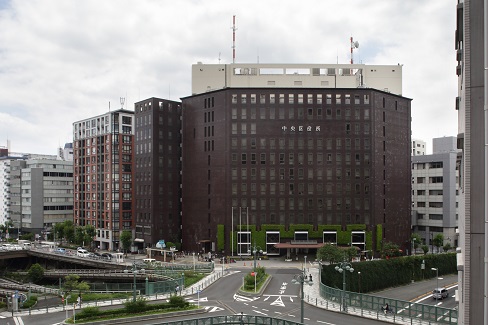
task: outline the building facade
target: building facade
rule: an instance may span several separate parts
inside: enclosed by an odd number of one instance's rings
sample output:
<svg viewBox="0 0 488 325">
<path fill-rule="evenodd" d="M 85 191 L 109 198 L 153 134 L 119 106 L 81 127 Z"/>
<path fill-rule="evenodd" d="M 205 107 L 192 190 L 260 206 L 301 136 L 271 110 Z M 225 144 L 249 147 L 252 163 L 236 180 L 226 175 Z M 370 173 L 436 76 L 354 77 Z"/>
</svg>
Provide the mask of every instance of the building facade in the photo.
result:
<svg viewBox="0 0 488 325">
<path fill-rule="evenodd" d="M 438 234 L 442 234 L 444 238 L 444 243 L 448 243 L 453 247 L 457 247 L 458 243 L 457 233 L 458 219 L 459 189 L 458 184 L 459 176 L 458 159 L 461 154 L 457 148 L 456 137 L 433 138 L 433 154 L 429 155 L 412 156 L 412 228 L 414 233 L 418 233 L 422 238 L 424 243 L 429 246 L 430 251 L 437 251 L 433 244 L 433 239 Z"/>
<path fill-rule="evenodd" d="M 157 98 L 150 98 L 145 100 L 135 103 L 135 183 L 135 241 L 140 248 L 153 247 L 161 240 L 167 242 L 180 243 L 181 237 L 181 116 L 181 103 Z"/>
<path fill-rule="evenodd" d="M 133 186 L 134 160 L 134 111 L 120 109 L 105 114 L 93 117 L 73 123 L 74 189 L 74 220 L 75 226 L 93 225 L 96 230 L 95 244 L 102 249 L 115 250 L 120 249 L 120 233 L 124 230 L 133 231 L 134 227 L 133 204 L 134 191 Z"/>
<path fill-rule="evenodd" d="M 328 241 L 344 245 L 356 245 L 362 250 L 374 250 L 385 241 L 395 242 L 404 247 L 409 243 L 411 225 L 410 100 L 399 95 L 367 88 L 247 88 L 229 88 L 198 94 L 183 99 L 183 158 L 182 173 L 183 203 L 182 236 L 185 249 L 248 254 L 252 245 L 256 243 L 269 253 L 280 254 L 279 248 L 293 248 L 293 242 L 303 241 L 321 243 Z M 291 246 L 276 245 L 289 241 Z"/>
<path fill-rule="evenodd" d="M 457 297 L 459 304 L 459 319 L 458 324 L 488 324 L 488 277 L 487 262 L 488 244 L 487 173 L 487 128 L 486 107 L 488 99 L 487 83 L 488 79 L 488 47 L 487 43 L 488 23 L 488 14 L 487 1 L 477 0 L 457 0 L 456 17 L 455 45 L 457 65 L 456 70 L 458 77 L 458 96 L 456 100 L 456 108 L 458 112 L 458 148 L 462 149 L 463 155 L 459 162 L 461 171 L 460 186 L 461 191 L 459 216 L 458 279 L 459 283 Z"/>
<path fill-rule="evenodd" d="M 416 139 L 412 139 L 412 151 L 411 155 L 413 156 L 424 155 L 426 154 L 426 142 L 422 140 Z"/>
<path fill-rule="evenodd" d="M 73 167 L 72 162 L 50 159 L 29 159 L 25 160 L 12 160 L 10 163 L 10 178 L 11 182 L 10 187 L 11 194 L 10 219 L 15 227 L 22 231 L 38 234 L 50 228 L 56 223 L 61 223 L 68 220 L 72 220 L 73 216 Z"/>
</svg>

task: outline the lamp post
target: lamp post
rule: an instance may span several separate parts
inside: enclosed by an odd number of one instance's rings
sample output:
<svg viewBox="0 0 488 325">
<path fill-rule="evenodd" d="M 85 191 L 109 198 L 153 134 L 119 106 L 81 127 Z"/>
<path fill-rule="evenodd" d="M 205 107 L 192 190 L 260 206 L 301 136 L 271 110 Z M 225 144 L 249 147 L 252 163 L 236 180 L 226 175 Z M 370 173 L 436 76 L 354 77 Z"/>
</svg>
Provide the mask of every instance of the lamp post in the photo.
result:
<svg viewBox="0 0 488 325">
<path fill-rule="evenodd" d="M 304 321 L 304 292 L 303 288 L 305 283 L 311 286 L 313 285 L 312 276 L 311 274 L 307 277 L 304 270 L 299 274 L 295 275 L 293 279 L 292 278 L 292 283 L 296 284 L 300 284 L 301 288 L 301 322 L 303 325 Z"/>
<path fill-rule="evenodd" d="M 358 293 L 361 293 L 361 273 L 362 272 L 358 271 Z"/>
<path fill-rule="evenodd" d="M 438 285 L 439 281 L 438 272 L 438 268 L 431 268 L 432 271 L 436 271 L 436 291 L 439 287 L 439 283 Z M 438 297 L 436 294 L 435 299 L 438 300 L 437 296 Z M 438 293 L 441 294 L 441 292 Z"/>
<path fill-rule="evenodd" d="M 415 253 L 415 245 L 416 239 L 414 236 L 412 239 L 412 251 L 411 255 L 415 255 L 416 251 Z"/>
<path fill-rule="evenodd" d="M 248 250 L 248 253 L 252 253 L 254 256 L 254 269 L 253 267 L 254 273 L 256 270 L 256 265 L 257 253 L 263 254 L 263 251 L 260 246 L 256 246 L 255 242 L 253 247 L 252 245 L 252 250 Z"/>
<path fill-rule="evenodd" d="M 133 268 L 129 271 L 132 271 L 133 275 L 133 302 L 136 302 L 136 276 L 138 272 L 137 267 L 135 262 L 134 260 L 132 267 Z M 125 269 L 127 270 L 124 270 L 125 273 L 128 273 L 129 270 Z"/>
<path fill-rule="evenodd" d="M 354 272 L 354 268 L 352 268 L 352 266 L 348 261 L 347 263 L 346 259 L 344 255 L 344 261 L 338 264 L 335 268 L 336 271 L 343 274 L 343 286 L 341 303 L 342 305 L 342 310 L 343 312 L 347 312 L 347 307 L 345 303 L 346 279 L 346 271 L 348 271 L 352 273 Z"/>
</svg>

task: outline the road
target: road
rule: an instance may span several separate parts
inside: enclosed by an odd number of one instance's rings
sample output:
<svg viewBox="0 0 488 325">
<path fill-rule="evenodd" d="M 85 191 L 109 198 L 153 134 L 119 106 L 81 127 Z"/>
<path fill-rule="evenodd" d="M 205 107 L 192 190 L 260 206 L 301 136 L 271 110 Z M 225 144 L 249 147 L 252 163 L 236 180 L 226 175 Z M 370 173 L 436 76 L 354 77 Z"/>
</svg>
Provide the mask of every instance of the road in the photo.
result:
<svg viewBox="0 0 488 325">
<path fill-rule="evenodd" d="M 280 318 L 300 322 L 300 301 L 299 296 L 300 286 L 292 283 L 293 276 L 299 272 L 297 268 L 291 267 L 267 268 L 267 272 L 273 277 L 262 295 L 255 297 L 248 297 L 236 294 L 238 288 L 242 283 L 244 275 L 249 272 L 249 268 L 240 267 L 236 265 L 232 267 L 226 275 L 197 295 L 187 296 L 188 300 L 205 308 L 207 312 L 196 317 L 208 317 L 233 314 L 238 314 L 266 316 Z M 453 295 L 455 289 L 450 289 L 450 298 L 437 302 L 431 298 L 429 293 L 437 285 L 436 280 L 426 280 L 405 286 L 374 293 L 376 295 L 396 299 L 417 301 L 427 304 L 440 304 L 444 307 L 451 308 L 455 306 Z M 324 310 L 304 303 L 304 320 L 305 324 L 330 325 L 337 325 L 348 324 L 355 325 L 386 324 L 380 321 Z M 35 315 L 0 319 L 0 325 L 52 325 L 61 323 L 66 317 L 66 312 L 58 312 Z M 456 276 L 448 276 L 439 281 L 439 286 L 446 286 L 456 281 Z M 131 324 L 137 324 L 141 325 L 163 323 L 163 321 L 151 321 L 131 322 Z M 186 319 L 195 317 L 184 316 L 171 318 L 171 321 Z M 69 311 L 69 316 L 72 316 L 72 311 Z"/>
</svg>

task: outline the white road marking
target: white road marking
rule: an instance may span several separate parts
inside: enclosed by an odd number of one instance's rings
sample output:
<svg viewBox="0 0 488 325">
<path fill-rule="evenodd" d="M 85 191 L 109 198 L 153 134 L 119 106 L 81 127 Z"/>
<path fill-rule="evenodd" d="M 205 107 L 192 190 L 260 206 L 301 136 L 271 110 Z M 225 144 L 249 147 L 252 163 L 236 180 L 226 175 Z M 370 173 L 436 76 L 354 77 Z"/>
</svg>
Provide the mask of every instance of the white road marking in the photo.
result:
<svg viewBox="0 0 488 325">
<path fill-rule="evenodd" d="M 252 310 L 256 313 L 261 314 L 265 316 L 269 316 L 268 315 L 262 312 L 256 310 Z"/>
<path fill-rule="evenodd" d="M 216 306 L 206 306 L 205 309 L 206 310 L 210 313 L 213 312 L 225 310 L 223 308 Z"/>
<path fill-rule="evenodd" d="M 316 321 L 323 324 L 332 325 L 336 325 L 332 323 L 331 323 L 318 320 Z"/>
</svg>

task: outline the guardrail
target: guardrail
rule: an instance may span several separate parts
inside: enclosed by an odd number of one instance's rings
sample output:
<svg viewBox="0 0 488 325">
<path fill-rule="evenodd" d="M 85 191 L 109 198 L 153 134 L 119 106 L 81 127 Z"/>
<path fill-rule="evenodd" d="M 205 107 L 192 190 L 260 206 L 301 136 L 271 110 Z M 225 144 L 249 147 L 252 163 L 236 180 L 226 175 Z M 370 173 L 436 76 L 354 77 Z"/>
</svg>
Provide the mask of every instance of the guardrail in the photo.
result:
<svg viewBox="0 0 488 325">
<path fill-rule="evenodd" d="M 361 315 L 367 314 L 378 319 L 380 315 L 383 315 L 382 307 L 388 304 L 395 312 L 387 315 L 393 317 L 393 321 L 412 320 L 424 321 L 429 324 L 433 323 L 440 324 L 457 324 L 458 314 L 457 310 L 435 306 L 393 299 L 347 291 L 343 292 L 341 289 L 332 288 L 320 283 L 320 296 L 327 301 L 340 306 L 342 310 L 347 312 L 348 308 L 360 311 Z"/>
</svg>

